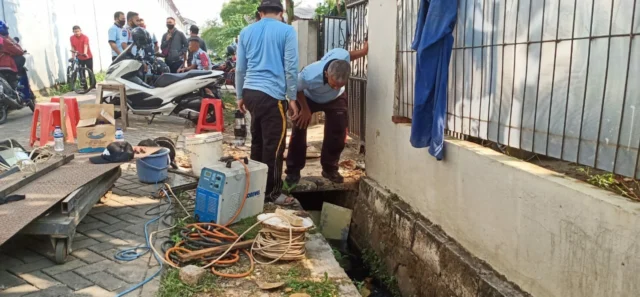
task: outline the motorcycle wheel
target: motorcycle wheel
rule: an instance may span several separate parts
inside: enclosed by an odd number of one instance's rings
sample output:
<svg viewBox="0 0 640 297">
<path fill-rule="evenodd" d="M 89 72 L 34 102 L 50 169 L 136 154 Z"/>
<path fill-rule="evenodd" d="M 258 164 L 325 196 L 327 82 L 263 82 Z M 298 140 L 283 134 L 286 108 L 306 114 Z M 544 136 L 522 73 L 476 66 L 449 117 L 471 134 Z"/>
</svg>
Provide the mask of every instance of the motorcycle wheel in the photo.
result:
<svg viewBox="0 0 640 297">
<path fill-rule="evenodd" d="M 35 109 L 35 101 L 34 103 L 33 99 L 30 99 L 28 103 L 27 104 L 27 105 L 30 109 L 33 113 Z"/>
<path fill-rule="evenodd" d="M 7 120 L 8 116 L 8 107 L 4 105 L 0 106 L 0 124 L 4 124 Z"/>
</svg>

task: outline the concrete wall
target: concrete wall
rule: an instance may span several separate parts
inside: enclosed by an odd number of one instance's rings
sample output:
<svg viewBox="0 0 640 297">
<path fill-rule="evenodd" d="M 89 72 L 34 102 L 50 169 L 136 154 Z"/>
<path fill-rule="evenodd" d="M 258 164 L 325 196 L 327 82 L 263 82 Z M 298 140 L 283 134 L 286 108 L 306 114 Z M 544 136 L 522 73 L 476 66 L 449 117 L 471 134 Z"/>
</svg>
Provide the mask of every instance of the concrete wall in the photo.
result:
<svg viewBox="0 0 640 297">
<path fill-rule="evenodd" d="M 99 72 L 107 69 L 111 61 L 111 55 L 108 43 L 108 29 L 113 23 L 113 14 L 117 11 L 136 11 L 144 18 L 150 32 L 154 32 L 159 40 L 166 29 L 165 24 L 166 17 L 170 16 L 177 17 L 165 0 L 138 0 L 134 1 L 120 0 L 101 1 L 97 0 L 1 0 L 1 16 L 10 28 L 10 35 L 19 37 L 22 45 L 28 52 L 26 66 L 29 70 L 29 76 L 34 90 L 49 87 L 65 80 L 66 74 L 67 61 L 70 57 L 70 44 L 69 39 L 72 34 L 72 27 L 77 24 L 83 29 L 83 33 L 89 37 L 91 50 L 94 56 L 94 71 Z"/>
<path fill-rule="evenodd" d="M 298 20 L 291 23 L 298 35 L 299 66 L 300 70 L 301 69 L 310 64 L 317 61 L 318 32 L 317 22 L 310 20 Z"/>
<path fill-rule="evenodd" d="M 368 18 L 375 20 L 384 18 L 386 22 L 369 22 L 369 38 L 370 44 L 368 76 L 366 164 L 368 176 L 396 194 L 418 212 L 436 224 L 475 256 L 487 262 L 497 271 L 536 297 L 596 297 L 613 296 L 626 297 L 637 296 L 640 289 L 640 240 L 640 205 L 599 189 L 464 141 L 446 141 L 445 161 L 437 162 L 423 149 L 412 148 L 409 142 L 410 126 L 392 123 L 395 78 L 396 34 L 396 15 L 396 0 L 370 0 Z"/>
</svg>

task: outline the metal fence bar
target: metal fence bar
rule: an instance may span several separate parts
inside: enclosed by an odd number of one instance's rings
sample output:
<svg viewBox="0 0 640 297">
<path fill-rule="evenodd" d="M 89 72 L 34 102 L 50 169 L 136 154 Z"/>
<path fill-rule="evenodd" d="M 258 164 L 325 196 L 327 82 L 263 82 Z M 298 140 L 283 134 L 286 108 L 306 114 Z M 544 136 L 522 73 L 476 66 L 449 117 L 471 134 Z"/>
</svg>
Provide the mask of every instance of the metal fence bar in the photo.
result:
<svg viewBox="0 0 640 297">
<path fill-rule="evenodd" d="M 630 69 L 632 48 L 633 46 L 633 38 L 630 38 L 629 42 L 627 62 L 626 75 L 625 81 L 623 98 L 620 112 L 621 116 L 618 127 L 618 131 L 616 141 L 620 142 L 622 127 L 625 118 L 624 115 L 625 115 L 624 111 L 627 98 L 627 95 Z M 637 6 L 637 0 L 634 0 L 630 29 L 630 32 L 633 32 L 635 19 L 635 13 Z M 634 172 L 637 171 L 638 165 L 638 160 L 640 160 L 640 149 L 638 149 L 636 160 L 634 167 Z M 619 147 L 617 147 L 615 151 L 614 158 L 614 162 L 617 162 L 618 158 Z M 640 142 L 638 146 L 640 147 Z M 614 170 L 615 172 L 615 165 Z"/>
<path fill-rule="evenodd" d="M 458 17 L 454 31 L 455 40 L 450 67 L 447 106 L 447 127 L 449 135 L 466 135 L 475 136 L 513 147 L 631 176 L 639 176 L 640 152 L 637 136 L 638 123 L 633 118 L 638 99 L 633 95 L 638 86 L 628 82 L 640 75 L 637 69 L 637 13 L 637 0 L 590 0 L 590 6 L 578 10 L 578 0 L 527 0 L 502 1 L 496 0 L 457 0 L 459 5 Z M 410 47 L 419 0 L 398 0 L 396 94 L 394 115 L 409 118 L 413 117 L 415 53 Z M 626 63 L 626 70 L 616 71 L 611 64 L 620 65 Z"/>
</svg>

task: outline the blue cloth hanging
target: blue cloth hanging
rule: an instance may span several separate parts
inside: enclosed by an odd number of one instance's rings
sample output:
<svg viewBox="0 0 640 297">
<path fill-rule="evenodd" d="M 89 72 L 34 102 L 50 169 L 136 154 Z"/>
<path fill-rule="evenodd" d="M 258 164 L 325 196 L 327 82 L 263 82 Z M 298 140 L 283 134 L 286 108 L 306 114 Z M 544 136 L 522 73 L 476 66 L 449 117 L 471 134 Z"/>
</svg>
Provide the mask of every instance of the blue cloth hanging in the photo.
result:
<svg viewBox="0 0 640 297">
<path fill-rule="evenodd" d="M 421 0 L 414 40 L 412 47 L 417 53 L 414 104 L 410 142 L 414 147 L 419 148 L 429 147 L 429 153 L 438 160 L 442 160 L 444 151 L 444 132 L 447 104 L 447 86 L 449 65 L 453 43 L 452 32 L 455 26 L 457 17 L 457 0 Z"/>
</svg>

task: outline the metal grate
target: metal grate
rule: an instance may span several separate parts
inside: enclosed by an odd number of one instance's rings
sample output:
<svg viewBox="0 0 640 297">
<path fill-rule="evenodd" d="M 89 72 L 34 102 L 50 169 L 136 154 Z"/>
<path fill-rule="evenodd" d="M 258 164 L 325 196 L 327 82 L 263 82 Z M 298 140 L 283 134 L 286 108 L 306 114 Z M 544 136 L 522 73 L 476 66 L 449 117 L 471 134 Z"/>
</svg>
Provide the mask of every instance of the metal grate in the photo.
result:
<svg viewBox="0 0 640 297">
<path fill-rule="evenodd" d="M 329 51 L 335 48 L 346 48 L 347 40 L 347 21 L 345 17 L 333 16 L 321 16 L 319 20 L 318 37 L 318 54 L 317 59 L 319 60 Z"/>
<path fill-rule="evenodd" d="M 420 0 L 398 0 L 397 32 L 396 75 L 396 94 L 394 104 L 394 115 L 401 118 L 411 119 L 413 115 L 414 99 L 414 82 L 415 74 L 416 54 L 411 47 L 416 26 L 418 9 L 420 4 Z"/>
<path fill-rule="evenodd" d="M 350 136 L 364 143 L 365 137 L 365 126 L 366 122 L 364 118 L 366 107 L 367 69 L 368 58 L 366 57 L 351 62 L 352 69 L 347 91 L 349 106 L 349 123 L 348 128 Z M 347 17 L 349 32 L 347 45 L 349 51 L 357 50 L 362 48 L 364 42 L 368 37 L 368 19 L 367 15 L 368 9 L 368 1 L 358 1 L 347 4 Z"/>
<path fill-rule="evenodd" d="M 640 139 L 640 121 L 635 112 L 640 103 L 640 76 L 640 7 L 637 0 L 512 0 L 508 1 L 486 0 L 459 0 L 458 20 L 454 32 L 455 42 L 450 65 L 447 118 L 448 133 L 473 136 L 516 148 L 629 176 L 640 177 L 638 168 Z M 395 114 L 411 117 L 402 104 L 412 108 L 413 98 L 413 79 L 402 71 L 413 72 L 414 61 L 409 61 L 404 57 L 413 55 L 407 48 L 407 34 L 413 33 L 415 21 L 408 15 L 406 23 L 402 14 L 418 10 L 406 10 L 417 4 L 418 0 L 400 0 L 398 8 L 399 19 L 398 40 L 398 101 Z"/>
</svg>

